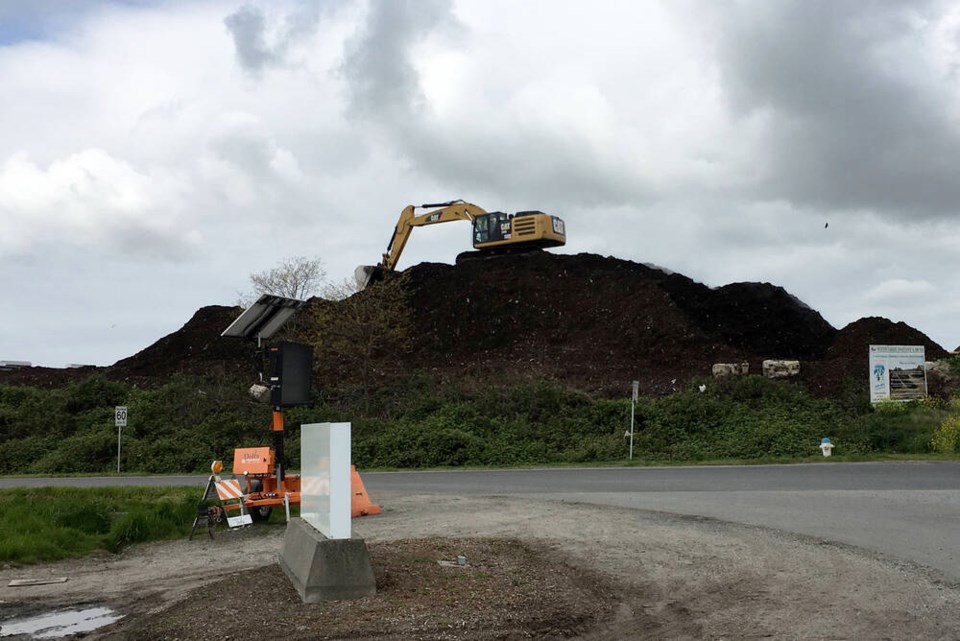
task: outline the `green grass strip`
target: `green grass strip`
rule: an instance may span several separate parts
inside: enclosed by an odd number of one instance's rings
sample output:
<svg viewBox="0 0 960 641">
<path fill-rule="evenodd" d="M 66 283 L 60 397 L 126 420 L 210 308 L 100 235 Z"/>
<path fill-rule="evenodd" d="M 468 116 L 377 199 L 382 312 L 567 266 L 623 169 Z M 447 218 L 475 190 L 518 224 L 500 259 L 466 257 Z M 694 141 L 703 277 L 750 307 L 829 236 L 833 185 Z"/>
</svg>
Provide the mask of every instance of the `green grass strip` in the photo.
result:
<svg viewBox="0 0 960 641">
<path fill-rule="evenodd" d="M 130 488 L 45 488 L 6 489 L 0 496 L 0 563 L 27 564 L 53 561 L 85 555 L 98 550 L 117 552 L 128 544 L 182 537 L 189 534 L 202 490 L 196 487 Z"/>
</svg>

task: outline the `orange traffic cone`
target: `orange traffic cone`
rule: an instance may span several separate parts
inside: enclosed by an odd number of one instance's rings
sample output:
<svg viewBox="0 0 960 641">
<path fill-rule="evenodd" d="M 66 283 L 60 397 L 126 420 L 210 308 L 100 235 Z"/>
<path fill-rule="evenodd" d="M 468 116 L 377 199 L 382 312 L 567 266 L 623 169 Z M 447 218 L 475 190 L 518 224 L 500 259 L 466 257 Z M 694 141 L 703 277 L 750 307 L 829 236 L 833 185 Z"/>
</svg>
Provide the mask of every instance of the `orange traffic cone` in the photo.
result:
<svg viewBox="0 0 960 641">
<path fill-rule="evenodd" d="M 352 494 L 351 499 L 352 517 L 355 518 L 360 516 L 381 514 L 381 506 L 372 503 L 365 489 L 364 485 L 360 476 L 353 465 L 351 465 L 351 478 Z"/>
</svg>

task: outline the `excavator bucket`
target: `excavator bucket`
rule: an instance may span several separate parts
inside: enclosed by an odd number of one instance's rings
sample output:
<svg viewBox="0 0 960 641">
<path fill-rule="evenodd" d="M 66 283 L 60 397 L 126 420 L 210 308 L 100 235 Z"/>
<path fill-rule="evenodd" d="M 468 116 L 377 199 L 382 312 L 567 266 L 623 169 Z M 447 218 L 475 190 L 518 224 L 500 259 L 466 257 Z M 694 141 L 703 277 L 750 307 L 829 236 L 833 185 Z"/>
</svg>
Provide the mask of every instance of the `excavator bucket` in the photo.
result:
<svg viewBox="0 0 960 641">
<path fill-rule="evenodd" d="M 368 286 L 383 279 L 383 269 L 379 266 L 369 266 L 361 265 L 356 268 L 355 273 L 355 279 L 358 287 L 361 291 Z"/>
</svg>

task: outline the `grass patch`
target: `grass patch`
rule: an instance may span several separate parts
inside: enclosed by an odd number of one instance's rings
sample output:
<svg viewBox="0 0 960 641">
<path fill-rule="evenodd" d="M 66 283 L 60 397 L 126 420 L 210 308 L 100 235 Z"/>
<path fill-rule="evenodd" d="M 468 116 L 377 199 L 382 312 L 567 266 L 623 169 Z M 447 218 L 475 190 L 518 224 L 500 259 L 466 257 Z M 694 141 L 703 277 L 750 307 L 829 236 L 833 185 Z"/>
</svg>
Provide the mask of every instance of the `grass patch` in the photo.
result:
<svg viewBox="0 0 960 641">
<path fill-rule="evenodd" d="M 0 496 L 0 563 L 27 564 L 53 561 L 85 555 L 98 550 L 117 552 L 128 544 L 188 536 L 203 489 L 192 487 L 151 488 L 47 488 L 6 489 Z"/>
</svg>

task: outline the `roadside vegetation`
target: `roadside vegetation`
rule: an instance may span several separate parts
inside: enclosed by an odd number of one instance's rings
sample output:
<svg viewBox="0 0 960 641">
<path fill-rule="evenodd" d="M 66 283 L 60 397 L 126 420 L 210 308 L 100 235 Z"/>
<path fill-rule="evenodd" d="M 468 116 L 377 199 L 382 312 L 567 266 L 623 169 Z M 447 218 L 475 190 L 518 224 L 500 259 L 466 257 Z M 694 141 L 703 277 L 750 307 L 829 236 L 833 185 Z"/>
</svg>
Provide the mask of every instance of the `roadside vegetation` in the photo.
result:
<svg viewBox="0 0 960 641">
<path fill-rule="evenodd" d="M 298 466 L 300 423 L 347 421 L 353 422 L 353 461 L 360 469 L 622 463 L 627 459 L 630 400 L 601 398 L 545 382 L 490 386 L 478 380 L 440 386 L 425 376 L 415 376 L 402 387 L 321 390 L 312 406 L 287 411 L 287 453 L 293 468 Z M 223 459 L 229 468 L 234 447 L 271 445 L 270 408 L 249 398 L 245 383 L 184 377 L 150 390 L 96 377 L 57 390 L 0 385 L 0 474 L 115 474 L 117 465 L 117 433 L 112 416 L 115 405 L 129 406 L 129 424 L 122 432 L 121 469 L 124 473 L 205 473 L 213 459 Z M 799 385 L 754 376 L 691 381 L 687 388 L 664 398 L 640 397 L 635 410 L 634 462 L 662 464 L 730 460 L 744 461 L 801 460 L 819 455 L 820 438 L 827 437 L 835 444 L 834 457 L 858 460 L 896 456 L 955 455 L 960 449 L 960 401 L 935 397 L 919 402 L 870 405 L 865 390 L 848 389 L 840 399 L 814 399 Z"/>
<path fill-rule="evenodd" d="M 52 561 L 88 554 L 97 550 L 116 552 L 129 544 L 188 536 L 203 489 L 194 487 L 162 488 L 48 488 L 9 489 L 0 494 L 0 563 L 25 564 Z"/>
<path fill-rule="evenodd" d="M 523 383 L 494 387 L 468 380 L 456 385 L 438 385 L 424 376 L 415 376 L 402 388 L 322 390 L 312 406 L 287 411 L 287 450 L 292 467 L 299 467 L 299 424 L 345 420 L 353 423 L 353 461 L 360 469 L 401 469 L 439 467 L 627 464 L 630 400 L 601 398 L 548 383 Z M 667 397 L 640 397 L 635 408 L 634 464 L 755 463 L 822 460 L 818 446 L 824 436 L 834 442 L 834 459 L 853 460 L 952 457 L 960 453 L 960 398 L 933 397 L 916 402 L 870 405 L 866 395 L 851 388 L 840 399 L 814 399 L 799 385 L 757 377 L 691 381 L 688 387 Z M 212 459 L 223 459 L 229 468 L 234 447 L 271 445 L 270 408 L 249 398 L 244 384 L 180 377 L 161 387 L 148 390 L 96 377 L 58 390 L 0 385 L 0 474 L 115 474 L 117 459 L 113 407 L 128 405 L 128 426 L 122 432 L 121 468 L 124 473 L 206 473 Z M 85 555 L 99 550 L 115 552 L 132 543 L 188 536 L 202 488 L 118 488 L 66 488 L 12 489 L 0 494 L 0 563 L 35 563 Z"/>
</svg>

